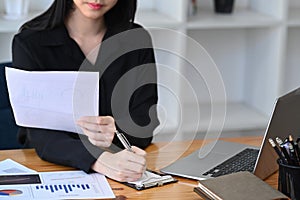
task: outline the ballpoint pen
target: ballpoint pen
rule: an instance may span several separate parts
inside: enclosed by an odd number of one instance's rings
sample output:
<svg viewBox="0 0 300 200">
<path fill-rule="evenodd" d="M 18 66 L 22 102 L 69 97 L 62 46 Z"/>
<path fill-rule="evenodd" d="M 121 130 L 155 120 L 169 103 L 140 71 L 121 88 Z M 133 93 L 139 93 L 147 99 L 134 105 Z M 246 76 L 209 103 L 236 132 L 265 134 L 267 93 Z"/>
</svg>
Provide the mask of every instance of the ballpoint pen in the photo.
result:
<svg viewBox="0 0 300 200">
<path fill-rule="evenodd" d="M 289 146 L 288 146 L 290 151 L 290 155 L 294 161 L 296 166 L 299 166 L 300 162 L 299 159 L 298 151 L 297 147 L 299 146 L 295 143 L 294 144 L 293 137 L 292 135 L 289 135 Z"/>
<path fill-rule="evenodd" d="M 296 148 L 298 152 L 299 157 L 300 159 L 300 147 L 299 149 L 300 138 L 296 138 L 298 139 L 295 141 Z"/>
<path fill-rule="evenodd" d="M 280 159 L 284 164 L 288 164 L 286 159 L 282 153 L 278 148 L 272 138 L 269 138 L 268 140 L 271 145 L 274 149 L 275 151 L 278 155 Z"/>
<path fill-rule="evenodd" d="M 131 146 L 129 142 L 126 137 L 125 137 L 123 133 L 121 133 L 117 130 L 116 129 L 115 133 L 124 147 L 126 149 L 131 152 L 133 152 L 131 148 Z"/>
<path fill-rule="evenodd" d="M 280 139 L 282 138 L 276 137 L 276 141 L 280 147 L 281 150 L 284 155 L 284 156 L 286 159 L 288 163 L 288 164 L 292 164 L 292 162 L 290 156 L 287 151 L 286 147 L 284 146 L 284 142 Z"/>
</svg>

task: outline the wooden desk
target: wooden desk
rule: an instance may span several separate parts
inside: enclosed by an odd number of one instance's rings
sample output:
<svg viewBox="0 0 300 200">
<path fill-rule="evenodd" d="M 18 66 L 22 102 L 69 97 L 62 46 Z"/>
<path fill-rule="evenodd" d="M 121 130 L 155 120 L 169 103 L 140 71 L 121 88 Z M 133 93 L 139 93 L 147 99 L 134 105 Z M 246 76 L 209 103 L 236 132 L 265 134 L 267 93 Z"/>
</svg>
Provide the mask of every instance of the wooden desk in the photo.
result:
<svg viewBox="0 0 300 200">
<path fill-rule="evenodd" d="M 202 199 L 192 190 L 197 185 L 197 181 L 178 177 L 179 182 L 172 184 L 145 190 L 143 191 L 137 191 L 124 185 L 112 180 L 108 180 L 114 192 L 118 199 L 126 199 L 124 198 L 133 199 L 178 199 L 183 200 Z M 191 153 L 200 147 L 203 142 L 201 139 L 191 142 L 156 143 L 149 146 L 146 150 L 148 153 L 147 157 L 148 165 L 148 169 L 157 170 L 167 165 L 181 156 L 185 156 Z M 45 171 L 72 170 L 72 168 L 57 165 L 41 160 L 37 155 L 33 149 L 29 149 L 25 150 L 12 150 L 0 151 L 0 161 L 10 158 L 34 170 L 42 172 Z M 261 137 L 244 137 L 240 138 L 227 138 L 222 140 L 259 146 L 262 139 Z M 270 185 L 277 189 L 277 180 L 278 174 L 276 173 L 265 180 Z"/>
</svg>

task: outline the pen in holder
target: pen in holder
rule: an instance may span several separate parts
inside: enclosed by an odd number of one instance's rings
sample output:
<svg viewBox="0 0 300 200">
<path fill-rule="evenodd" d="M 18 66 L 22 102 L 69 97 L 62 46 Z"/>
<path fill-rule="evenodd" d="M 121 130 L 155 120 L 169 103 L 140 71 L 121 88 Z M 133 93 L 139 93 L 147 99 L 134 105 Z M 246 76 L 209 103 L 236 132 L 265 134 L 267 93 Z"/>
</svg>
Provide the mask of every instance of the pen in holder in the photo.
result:
<svg viewBox="0 0 300 200">
<path fill-rule="evenodd" d="M 278 190 L 280 191 L 291 198 L 293 200 L 299 200 L 300 198 L 300 166 L 296 166 L 285 164 L 283 163 L 281 159 L 278 159 L 277 162 L 279 165 L 279 169 L 278 186 Z"/>
</svg>

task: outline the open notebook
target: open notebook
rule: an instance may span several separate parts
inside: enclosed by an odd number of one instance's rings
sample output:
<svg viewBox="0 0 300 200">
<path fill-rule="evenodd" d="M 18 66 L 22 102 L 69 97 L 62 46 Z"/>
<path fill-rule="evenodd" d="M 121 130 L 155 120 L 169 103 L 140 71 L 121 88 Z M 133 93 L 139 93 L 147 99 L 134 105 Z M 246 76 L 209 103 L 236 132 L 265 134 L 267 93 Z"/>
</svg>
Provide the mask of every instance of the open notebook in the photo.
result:
<svg viewBox="0 0 300 200">
<path fill-rule="evenodd" d="M 165 175 L 159 174 L 155 172 L 148 170 L 147 170 L 140 179 L 134 182 L 124 182 L 124 184 L 131 187 L 137 189 L 135 190 L 140 190 L 147 189 L 153 187 L 160 186 L 171 183 L 177 182 L 177 180 L 173 178 L 173 177 L 169 175 Z"/>
</svg>

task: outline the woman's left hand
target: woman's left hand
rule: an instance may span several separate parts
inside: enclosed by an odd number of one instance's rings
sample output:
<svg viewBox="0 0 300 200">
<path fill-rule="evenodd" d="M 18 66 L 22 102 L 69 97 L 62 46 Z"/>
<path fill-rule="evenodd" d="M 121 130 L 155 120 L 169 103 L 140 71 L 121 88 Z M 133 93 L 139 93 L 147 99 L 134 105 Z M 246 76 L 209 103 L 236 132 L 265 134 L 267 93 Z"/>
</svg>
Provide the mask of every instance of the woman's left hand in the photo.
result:
<svg viewBox="0 0 300 200">
<path fill-rule="evenodd" d="M 104 148 L 109 147 L 112 143 L 115 133 L 116 129 L 115 122 L 114 118 L 110 116 L 84 116 L 86 117 L 82 117 L 77 121 L 77 125 L 79 125 L 82 129 L 85 135 L 88 136 L 89 141 L 94 145 L 100 147 Z"/>
</svg>

